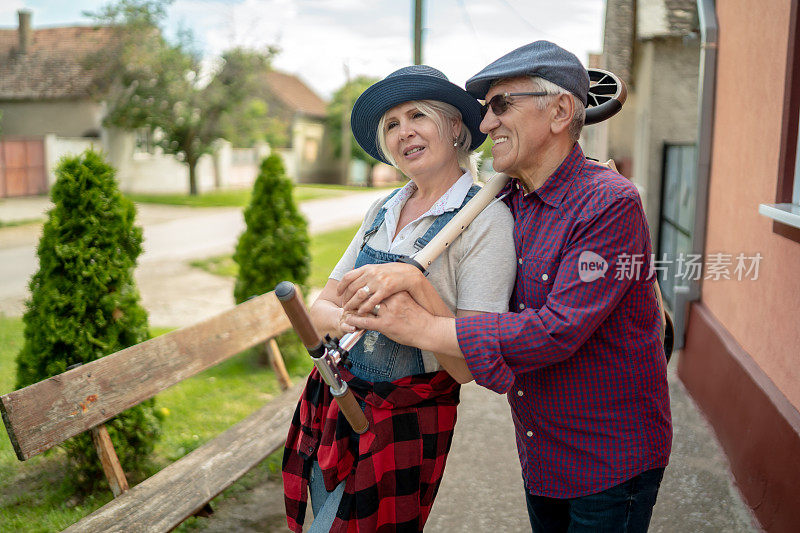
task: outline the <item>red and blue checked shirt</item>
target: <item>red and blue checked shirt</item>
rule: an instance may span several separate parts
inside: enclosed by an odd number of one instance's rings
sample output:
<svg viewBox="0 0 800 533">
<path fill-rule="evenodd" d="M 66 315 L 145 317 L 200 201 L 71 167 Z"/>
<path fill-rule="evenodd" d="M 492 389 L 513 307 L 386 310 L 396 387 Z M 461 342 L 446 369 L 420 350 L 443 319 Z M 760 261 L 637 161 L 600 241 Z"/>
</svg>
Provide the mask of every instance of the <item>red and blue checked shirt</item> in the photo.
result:
<svg viewBox="0 0 800 533">
<path fill-rule="evenodd" d="M 586 159 L 578 144 L 541 188 L 526 195 L 514 180 L 508 185 L 506 201 L 515 219 L 514 233 L 518 262 L 518 272 L 509 313 L 472 316 L 456 319 L 457 339 L 477 384 L 507 395 L 515 425 L 517 445 L 526 487 L 531 494 L 555 498 L 571 498 L 600 492 L 649 469 L 667 466 L 672 436 L 665 357 L 660 338 L 660 317 L 652 281 L 644 267 L 639 276 L 624 266 L 635 256 L 649 265 L 651 250 L 649 231 L 636 187 L 624 177 Z"/>
</svg>

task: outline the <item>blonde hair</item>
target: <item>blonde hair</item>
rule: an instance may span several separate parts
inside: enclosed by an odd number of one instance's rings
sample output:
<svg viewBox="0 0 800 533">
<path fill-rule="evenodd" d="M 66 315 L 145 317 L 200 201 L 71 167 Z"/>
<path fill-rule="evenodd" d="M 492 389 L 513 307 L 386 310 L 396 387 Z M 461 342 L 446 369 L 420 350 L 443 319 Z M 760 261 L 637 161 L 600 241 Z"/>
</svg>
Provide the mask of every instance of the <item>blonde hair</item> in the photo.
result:
<svg viewBox="0 0 800 533">
<path fill-rule="evenodd" d="M 472 141 L 471 133 L 463 121 L 460 111 L 454 106 L 444 102 L 433 100 L 421 100 L 409 102 L 416 106 L 417 110 L 434 121 L 442 139 L 446 141 L 451 142 L 446 135 L 446 125 L 456 119 L 461 125 L 461 129 L 457 138 L 451 141 L 456 144 L 457 159 L 459 166 L 470 171 L 475 180 L 478 176 L 476 159 L 473 155 L 470 148 Z M 381 154 L 391 165 L 397 167 L 396 162 L 389 151 L 386 141 L 386 114 L 384 114 L 379 121 L 376 133 L 376 143 Z"/>
</svg>

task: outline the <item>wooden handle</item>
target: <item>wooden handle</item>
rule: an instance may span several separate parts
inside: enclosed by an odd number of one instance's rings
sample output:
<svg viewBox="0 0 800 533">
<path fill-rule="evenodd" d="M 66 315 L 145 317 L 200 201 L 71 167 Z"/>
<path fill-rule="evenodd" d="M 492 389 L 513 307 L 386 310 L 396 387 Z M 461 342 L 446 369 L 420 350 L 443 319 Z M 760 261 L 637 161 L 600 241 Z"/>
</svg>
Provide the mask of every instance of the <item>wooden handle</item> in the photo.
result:
<svg viewBox="0 0 800 533">
<path fill-rule="evenodd" d="M 496 174 L 482 188 L 431 240 L 426 246 L 413 257 L 424 269 L 428 269 L 434 260 L 459 236 L 481 211 L 493 201 L 499 192 L 510 179 L 506 174 Z"/>
<path fill-rule="evenodd" d="M 369 425 L 365 415 L 349 387 L 343 395 L 335 397 L 341 411 L 355 432 L 360 435 L 367 431 Z"/>
<path fill-rule="evenodd" d="M 317 332 L 312 322 L 309 314 L 295 286 L 291 282 L 283 281 L 278 284 L 275 289 L 275 293 L 301 341 L 309 351 L 318 349 L 321 344 L 321 337 Z"/>
<path fill-rule="evenodd" d="M 325 351 L 321 338 L 312 323 L 308 312 L 294 285 L 290 282 L 285 281 L 278 284 L 274 291 L 302 342 L 312 356 L 323 379 L 329 386 L 340 409 L 356 433 L 363 434 L 368 428 L 368 422 L 360 406 L 357 402 L 351 390 L 337 377 L 334 381 L 338 382 L 344 392 L 336 393 L 336 386 L 331 380 L 334 370 L 330 369 L 322 359 Z"/>
</svg>

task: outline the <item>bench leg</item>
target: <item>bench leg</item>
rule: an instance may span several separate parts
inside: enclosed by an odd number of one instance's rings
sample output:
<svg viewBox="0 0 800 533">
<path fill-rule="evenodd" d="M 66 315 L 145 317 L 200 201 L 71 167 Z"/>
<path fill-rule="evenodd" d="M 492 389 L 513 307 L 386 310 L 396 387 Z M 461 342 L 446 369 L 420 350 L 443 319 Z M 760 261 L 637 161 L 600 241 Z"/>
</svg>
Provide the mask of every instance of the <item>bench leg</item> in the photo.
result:
<svg viewBox="0 0 800 533">
<path fill-rule="evenodd" d="M 282 390 L 286 390 L 292 386 L 292 383 L 287 371 L 276 341 L 273 337 L 264 344 L 267 352 L 269 363 L 276 375 Z"/>
<path fill-rule="evenodd" d="M 100 459 L 102 467 L 108 481 L 114 497 L 116 497 L 127 491 L 129 487 L 126 477 L 120 463 L 107 429 L 104 424 L 101 424 L 90 429 L 94 445 Z"/>
</svg>

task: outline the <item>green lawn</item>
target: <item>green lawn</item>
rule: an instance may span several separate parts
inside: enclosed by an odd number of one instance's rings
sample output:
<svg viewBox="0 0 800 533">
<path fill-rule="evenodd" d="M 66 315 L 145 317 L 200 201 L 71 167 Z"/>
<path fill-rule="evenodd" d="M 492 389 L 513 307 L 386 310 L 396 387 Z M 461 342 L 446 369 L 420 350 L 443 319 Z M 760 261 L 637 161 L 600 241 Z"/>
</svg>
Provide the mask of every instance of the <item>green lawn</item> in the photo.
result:
<svg viewBox="0 0 800 533">
<path fill-rule="evenodd" d="M 40 218 L 32 218 L 30 219 L 26 219 L 10 221 L 5 222 L 0 219 L 0 228 L 21 226 L 40 223 L 44 220 Z"/>
<path fill-rule="evenodd" d="M 247 351 L 232 358 L 159 394 L 156 406 L 164 413 L 163 434 L 156 448 L 154 472 L 206 442 L 259 408 L 281 391 L 271 370 L 259 364 L 255 351 Z M 104 489 L 88 495 L 74 495 L 69 483 L 70 471 L 60 450 L 22 462 L 17 461 L 7 436 L 0 439 L 0 531 L 56 531 L 61 530 L 110 500 L 110 492 Z M 0 394 L 13 390 L 15 370 L 14 358 L 21 347 L 23 326 L 21 319 L 0 316 Z M 310 370 L 311 362 L 292 331 L 279 338 L 279 345 L 286 360 L 287 369 L 294 380 L 302 379 Z M 279 463 L 277 458 L 271 458 L 259 468 L 275 471 Z M 190 520 L 184 528 L 189 528 L 194 520 Z M 244 490 L 240 487 L 228 491 Z M 164 333 L 161 329 L 153 334 Z"/>
<path fill-rule="evenodd" d="M 250 203 L 251 189 L 213 191 L 205 192 L 196 196 L 192 196 L 181 194 L 127 194 L 129 198 L 135 202 L 201 207 L 246 207 Z M 358 187 L 318 184 L 320 185 L 296 185 L 293 192 L 296 203 L 314 199 L 340 196 L 354 192 L 363 192 L 371 190 L 363 187 Z"/>
<path fill-rule="evenodd" d="M 259 364 L 255 351 L 248 351 L 232 358 L 159 394 L 156 404 L 164 416 L 162 437 L 156 447 L 153 473 L 211 439 L 256 410 L 281 391 L 271 370 Z M 63 453 L 58 449 L 21 463 L 17 460 L 7 437 L 0 435 L 0 531 L 54 531 L 61 530 L 111 500 L 109 490 L 100 490 L 93 494 L 75 494 L 70 484 L 71 474 Z M 359 227 L 355 226 L 312 236 L 312 270 L 308 285 L 321 288 Z M 13 390 L 15 378 L 15 358 L 21 347 L 23 326 L 21 319 L 0 316 L 0 395 Z M 286 361 L 287 368 L 294 380 L 303 379 L 311 367 L 311 362 L 292 331 L 279 338 L 279 344 Z M 241 481 L 222 494 L 219 499 L 246 489 L 267 472 L 276 473 L 280 465 L 280 451 Z M 197 263 L 203 268 L 222 275 L 236 275 L 236 264 L 227 256 Z M 190 518 L 179 530 L 202 528 L 203 520 Z M 151 331 L 154 336 L 166 333 L 165 328 Z"/>
<path fill-rule="evenodd" d="M 312 287 L 323 287 L 329 278 L 331 272 L 339 260 L 358 229 L 359 224 L 343 229 L 318 234 L 311 237 L 311 253 L 312 257 L 311 268 L 308 285 Z M 217 275 L 236 277 L 238 272 L 238 266 L 228 254 L 207 259 L 192 261 L 191 265 Z"/>
</svg>

